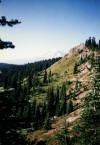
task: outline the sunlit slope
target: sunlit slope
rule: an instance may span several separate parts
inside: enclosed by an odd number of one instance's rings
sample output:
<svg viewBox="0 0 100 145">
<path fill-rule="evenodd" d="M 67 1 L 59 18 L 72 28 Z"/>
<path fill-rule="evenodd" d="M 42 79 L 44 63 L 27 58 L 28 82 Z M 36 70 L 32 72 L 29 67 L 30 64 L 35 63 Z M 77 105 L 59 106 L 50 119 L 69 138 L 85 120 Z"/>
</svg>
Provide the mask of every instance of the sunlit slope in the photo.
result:
<svg viewBox="0 0 100 145">
<path fill-rule="evenodd" d="M 86 51 L 86 49 L 84 45 L 85 44 L 81 44 L 81 45 L 75 47 L 70 50 L 68 54 L 67 54 L 60 60 L 54 64 L 49 68 L 48 67 L 48 72 L 50 69 L 53 75 L 53 78 L 56 78 L 57 82 L 59 82 L 59 83 L 64 81 L 69 80 L 72 78 L 73 78 L 74 74 L 73 73 L 75 64 L 76 64 L 78 63 L 80 59 L 80 55 L 85 51 Z"/>
<path fill-rule="evenodd" d="M 54 76 L 55 78 L 56 76 L 58 83 L 60 81 L 64 81 L 70 79 L 71 76 L 72 78 L 75 63 L 76 63 L 78 59 L 78 55 L 76 52 L 76 55 L 73 55 L 68 58 L 68 56 L 67 55 L 59 61 L 50 67 L 49 69 L 51 69 L 51 71 Z"/>
<path fill-rule="evenodd" d="M 53 86 L 55 89 L 57 86 L 61 86 L 63 82 L 69 81 L 69 80 L 73 78 L 74 74 L 73 74 L 75 63 L 77 63 L 79 59 L 79 53 L 80 52 L 76 51 L 77 47 L 73 48 L 75 49 L 76 52 L 74 53 L 70 52 L 57 62 L 47 69 L 47 75 L 48 73 L 48 76 L 51 69 L 52 79 L 50 83 L 47 83 L 42 86 L 40 86 L 39 90 L 37 86 L 36 91 L 37 92 L 33 95 L 33 99 L 35 95 L 37 99 L 37 100 L 41 102 L 44 100 L 45 100 L 46 94 L 47 94 L 47 90 L 49 86 Z M 40 73 L 40 78 L 41 82 L 43 82 L 44 71 Z M 39 91 L 40 88 L 43 91 Z"/>
<path fill-rule="evenodd" d="M 92 54 L 92 52 L 88 49 L 82 44 L 78 46 L 70 50 L 71 51 L 60 60 L 54 64 L 49 68 L 47 70 L 48 74 L 49 73 L 51 69 L 52 77 L 52 81 L 44 86 L 40 87 L 45 90 L 45 93 L 43 93 L 37 94 L 41 96 L 42 101 L 45 100 L 47 88 L 50 86 L 54 86 L 54 88 L 58 86 L 61 86 L 63 82 L 66 82 L 70 81 L 70 85 L 67 85 L 67 82 L 66 84 L 67 88 L 66 92 L 66 96 L 70 96 L 71 101 L 72 99 L 74 109 L 71 113 L 67 115 L 68 114 L 59 117 L 53 118 L 52 129 L 50 130 L 44 130 L 42 129 L 29 134 L 28 138 L 32 141 L 36 140 L 36 143 L 41 141 L 46 141 L 46 144 L 49 145 L 54 144 L 58 144 L 55 135 L 61 131 L 63 127 L 65 120 L 69 125 L 68 129 L 69 131 L 69 135 L 70 137 L 73 136 L 72 129 L 76 123 L 81 114 L 82 111 L 83 99 L 89 92 L 91 88 L 91 78 L 93 77 L 94 73 L 93 68 L 91 68 L 90 58 Z M 74 73 L 75 65 L 76 64 L 78 64 L 77 72 L 76 74 Z M 42 82 L 43 76 L 44 72 L 42 72 L 41 77 Z"/>
<path fill-rule="evenodd" d="M 84 63 L 80 64 L 80 60 L 82 56 L 84 60 L 85 60 L 87 56 L 88 56 L 92 53 L 83 45 L 85 44 L 81 44 L 81 45 L 75 47 L 70 50 L 68 54 L 67 54 L 61 59 L 57 62 L 47 69 L 47 73 L 48 75 L 51 69 L 52 79 L 53 80 L 49 83 L 47 83 L 42 86 L 38 89 L 38 86 L 36 89 L 36 93 L 34 95 L 37 99 L 38 101 L 43 102 L 43 99 L 44 101 L 47 93 L 47 90 L 49 86 L 53 86 L 55 89 L 57 86 L 61 86 L 63 82 L 67 82 L 70 81 L 71 83 L 71 84 L 68 88 L 67 86 L 67 90 L 66 94 L 67 93 L 71 91 L 72 93 L 75 88 L 75 84 L 77 80 L 81 83 L 81 90 L 83 90 L 83 88 L 86 84 L 90 84 L 89 83 L 88 81 L 93 73 L 91 74 L 91 71 L 88 69 L 91 67 L 89 62 L 87 59 Z M 79 64 L 78 69 L 78 73 L 76 74 L 74 74 L 75 64 Z M 40 78 L 41 82 L 43 82 L 44 70 L 42 73 L 41 71 Z M 39 89 L 41 90 L 43 91 L 39 91 Z"/>
</svg>

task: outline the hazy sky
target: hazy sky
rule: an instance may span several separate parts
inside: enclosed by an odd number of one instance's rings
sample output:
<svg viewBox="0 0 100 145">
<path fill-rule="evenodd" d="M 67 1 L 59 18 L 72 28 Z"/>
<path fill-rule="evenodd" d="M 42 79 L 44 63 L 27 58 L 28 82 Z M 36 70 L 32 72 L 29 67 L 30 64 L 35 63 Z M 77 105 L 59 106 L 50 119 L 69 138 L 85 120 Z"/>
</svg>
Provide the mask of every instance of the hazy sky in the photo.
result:
<svg viewBox="0 0 100 145">
<path fill-rule="evenodd" d="M 6 15 L 7 19 L 18 18 L 22 23 L 13 27 L 14 28 L 4 27 L 0 27 L 0 35 L 1 39 L 6 40 L 12 41 L 16 46 L 16 48 L 14 49 L 4 50 L 0 51 L 0 62 L 19 63 L 27 62 L 28 61 L 32 61 L 37 58 L 39 59 L 44 57 L 45 58 L 53 56 L 57 53 L 61 52 L 63 53 L 68 52 L 69 49 L 83 42 L 90 36 L 95 36 L 98 40 L 100 37 L 100 0 L 3 0 L 3 1 L 0 5 L 0 15 L 5 17 Z"/>
</svg>

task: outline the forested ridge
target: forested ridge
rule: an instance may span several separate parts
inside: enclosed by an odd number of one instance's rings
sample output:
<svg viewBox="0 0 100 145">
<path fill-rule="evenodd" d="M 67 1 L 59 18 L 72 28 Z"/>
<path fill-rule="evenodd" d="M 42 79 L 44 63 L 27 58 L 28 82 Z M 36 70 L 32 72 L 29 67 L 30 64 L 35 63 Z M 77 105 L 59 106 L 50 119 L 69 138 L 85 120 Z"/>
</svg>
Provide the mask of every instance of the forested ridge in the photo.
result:
<svg viewBox="0 0 100 145">
<path fill-rule="evenodd" d="M 56 62 L 62 58 L 60 56 L 59 58 L 55 58 L 46 60 L 38 61 L 39 62 L 30 63 L 23 65 L 19 65 L 5 64 L 1 63 L 0 65 L 0 69 L 2 73 L 1 72 L 0 82 L 1 86 L 5 86 L 4 85 L 3 83 L 5 82 L 6 84 L 6 81 L 10 82 L 12 78 L 16 78 L 20 77 L 21 79 L 25 79 L 23 78 L 27 77 L 32 74 L 33 75 L 37 73 L 42 71 L 42 70 L 46 69 Z"/>
</svg>

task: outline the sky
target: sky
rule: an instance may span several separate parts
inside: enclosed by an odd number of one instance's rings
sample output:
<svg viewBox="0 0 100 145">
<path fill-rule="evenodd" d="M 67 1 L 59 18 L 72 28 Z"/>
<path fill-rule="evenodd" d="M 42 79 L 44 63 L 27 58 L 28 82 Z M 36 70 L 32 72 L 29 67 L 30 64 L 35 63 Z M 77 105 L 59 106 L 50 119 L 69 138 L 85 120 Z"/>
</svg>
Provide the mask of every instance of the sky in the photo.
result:
<svg viewBox="0 0 100 145">
<path fill-rule="evenodd" d="M 11 41 L 15 44 L 16 48 L 12 49 L 0 50 L 0 62 L 17 64 L 21 64 L 31 62 L 42 59 L 46 59 L 66 54 L 71 48 L 80 44 L 84 42 L 90 36 L 94 36 L 98 40 L 100 37 L 100 0 L 3 0 L 1 4 L 0 5 L 0 14 L 1 16 L 5 16 L 8 20 L 16 18 L 20 20 L 22 23 L 17 25 L 12 28 L 5 26 L 7 27 L 0 27 L 0 38 L 5 41 L 7 40 Z"/>
</svg>

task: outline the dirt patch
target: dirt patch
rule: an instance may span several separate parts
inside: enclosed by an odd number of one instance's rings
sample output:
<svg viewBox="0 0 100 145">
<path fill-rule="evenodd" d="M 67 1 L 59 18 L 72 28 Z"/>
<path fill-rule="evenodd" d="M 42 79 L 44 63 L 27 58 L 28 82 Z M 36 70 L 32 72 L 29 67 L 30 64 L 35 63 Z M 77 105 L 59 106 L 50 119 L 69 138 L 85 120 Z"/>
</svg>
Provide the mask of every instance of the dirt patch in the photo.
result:
<svg viewBox="0 0 100 145">
<path fill-rule="evenodd" d="M 65 120 L 70 123 L 74 121 L 79 118 L 79 114 L 78 116 L 68 118 L 68 119 Z"/>
<path fill-rule="evenodd" d="M 82 111 L 82 108 L 80 108 L 78 109 L 70 114 L 70 115 L 66 120 L 66 122 L 72 123 L 73 122 L 79 118 Z"/>
<path fill-rule="evenodd" d="M 86 91 L 82 93 L 77 96 L 77 99 L 80 99 L 84 98 L 89 91 Z"/>
</svg>

